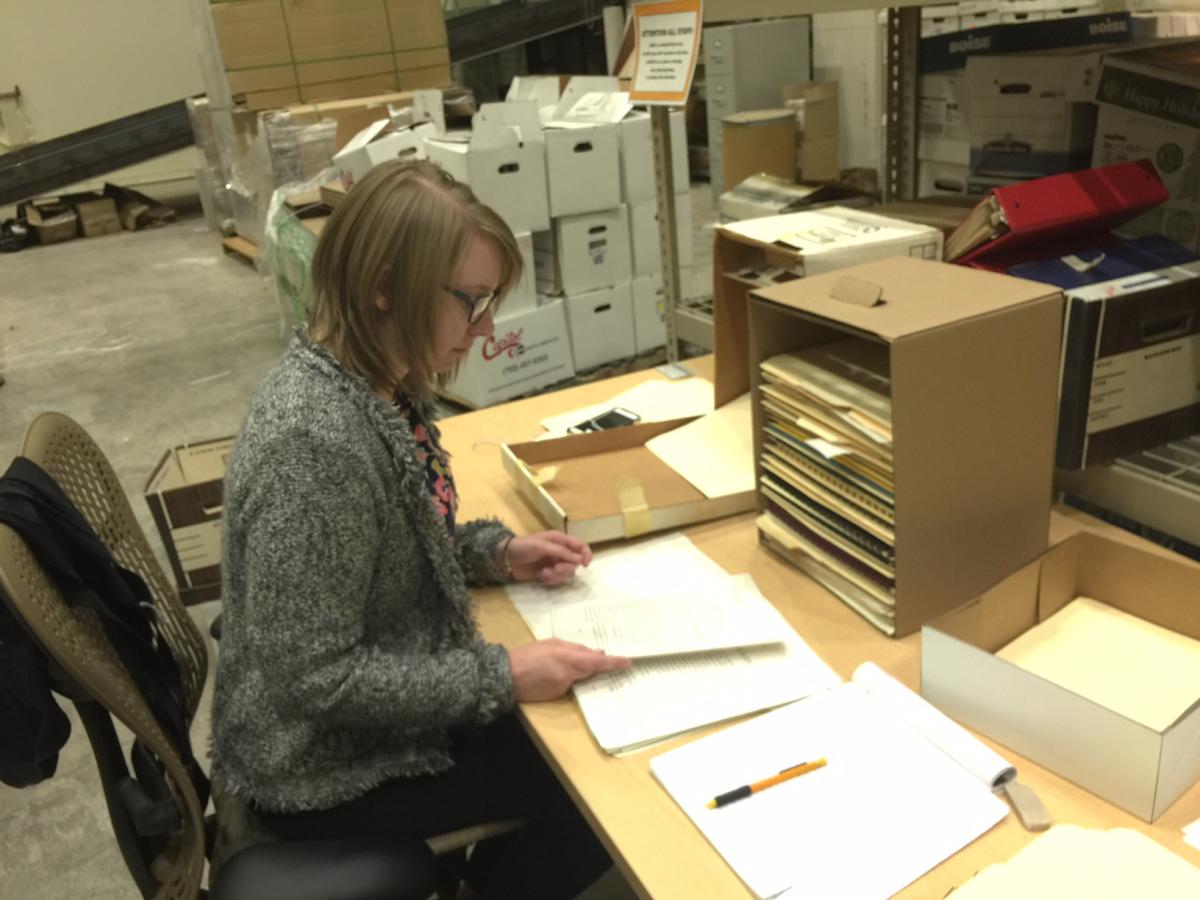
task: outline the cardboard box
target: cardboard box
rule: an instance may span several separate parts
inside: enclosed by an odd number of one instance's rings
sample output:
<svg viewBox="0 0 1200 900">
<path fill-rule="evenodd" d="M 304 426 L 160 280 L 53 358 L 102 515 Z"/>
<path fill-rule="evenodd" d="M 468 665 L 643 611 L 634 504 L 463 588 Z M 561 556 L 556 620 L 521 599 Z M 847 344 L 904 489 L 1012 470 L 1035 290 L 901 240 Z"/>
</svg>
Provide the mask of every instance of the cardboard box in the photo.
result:
<svg viewBox="0 0 1200 900">
<path fill-rule="evenodd" d="M 627 208 L 622 206 L 614 209 L 554 219 L 554 230 L 533 234 L 537 290 L 549 294 L 579 294 L 625 282 L 631 278 L 630 238 Z"/>
<path fill-rule="evenodd" d="M 920 75 L 919 84 L 918 159 L 968 166 L 970 162 L 970 135 L 967 113 L 969 101 L 965 72 L 961 71 Z"/>
<path fill-rule="evenodd" d="M 1094 99 L 1101 106 L 1093 153 L 1097 165 L 1129 159 L 1150 158 L 1171 194 L 1171 199 L 1122 231 L 1132 234 L 1161 232 L 1183 246 L 1200 250 L 1200 102 L 1200 42 L 1189 41 L 1138 51 L 1109 54 L 1103 61 Z"/>
<path fill-rule="evenodd" d="M 1200 571 L 1194 565 L 1085 531 L 1068 539 L 966 603 L 928 624 L 922 631 L 921 688 L 923 696 L 949 716 L 1151 823 L 1200 777 L 1200 702 L 1163 731 L 1152 729 L 995 656 L 1001 648 L 1082 594 L 1181 634 L 1200 639 Z"/>
<path fill-rule="evenodd" d="M 723 182 L 727 185 L 735 185 L 752 175 L 763 173 L 790 179 L 795 173 L 796 142 L 794 113 L 790 108 L 741 112 L 722 118 L 722 134 Z"/>
<path fill-rule="evenodd" d="M 531 102 L 485 104 L 474 117 L 472 130 L 467 140 L 426 139 L 427 157 L 438 163 L 457 179 L 470 185 L 477 197 L 496 211 L 514 231 L 544 232 L 550 228 L 545 146 L 535 104 Z"/>
<path fill-rule="evenodd" d="M 540 390 L 550 385 L 573 377 L 575 373 L 568 337 L 564 307 L 561 299 L 556 298 L 532 309 L 510 310 L 503 305 L 494 320 L 494 334 L 476 342 L 466 359 L 462 362 L 453 381 L 443 389 L 443 393 L 471 407 L 485 407 L 519 396 Z"/>
<path fill-rule="evenodd" d="M 629 208 L 630 224 L 630 237 L 632 256 L 632 277 L 642 277 L 662 274 L 662 251 L 658 225 L 657 202 L 652 199 Z M 692 266 L 694 256 L 690 193 L 675 195 L 676 230 L 677 247 L 681 266 Z"/>
<path fill-rule="evenodd" d="M 865 210 L 835 206 L 821 209 L 717 226 L 714 248 L 714 295 L 728 293 L 730 303 L 743 304 L 749 286 L 769 283 L 773 280 L 802 278 L 877 259 L 900 255 L 937 261 L 942 256 L 943 234 L 938 228 L 885 217 Z"/>
<path fill-rule="evenodd" d="M 563 299 L 573 359 L 577 370 L 582 371 L 635 355 L 634 318 L 631 288 L 629 281 L 620 284 L 580 294 L 566 294 Z"/>
<path fill-rule="evenodd" d="M 1096 126 L 1096 109 L 1092 103 L 1101 55 L 1092 49 L 1079 52 L 974 57 L 967 62 L 966 71 L 971 148 L 970 164 L 973 172 L 1030 177 L 1047 175 L 1089 167 Z"/>
<path fill-rule="evenodd" d="M 360 180 L 374 167 L 385 161 L 404 159 L 426 159 L 425 138 L 435 136 L 436 132 L 432 124 L 426 123 L 396 131 L 390 131 L 390 120 L 382 119 L 370 125 L 352 138 L 332 159 L 333 166 L 338 170 L 343 184 L 347 190 Z"/>
<path fill-rule="evenodd" d="M 960 3 L 925 6 L 921 7 L 921 24 L 920 35 L 925 37 L 954 32 L 960 30 Z"/>
<path fill-rule="evenodd" d="M 231 94 L 249 109 L 267 109 L 305 102 L 363 96 L 408 88 L 440 86 L 451 83 L 444 21 L 439 0 L 243 0 L 235 3 L 211 2 L 210 7 L 217 44 Z"/>
<path fill-rule="evenodd" d="M 1200 262 L 1177 266 L 1068 290 L 1062 363 L 1060 413 L 1056 463 L 1062 469 L 1079 469 L 1200 432 Z"/>
<path fill-rule="evenodd" d="M 111 198 L 101 197 L 95 199 L 77 202 L 73 204 L 79 219 L 80 228 L 84 237 L 95 237 L 122 232 L 123 228 L 118 213 L 115 201 Z"/>
<path fill-rule="evenodd" d="M 965 162 L 960 164 L 939 162 L 921 159 L 918 164 L 918 193 L 921 197 L 934 196 L 968 196 L 968 185 L 970 178 L 969 165 Z"/>
<path fill-rule="evenodd" d="M 840 174 L 838 137 L 840 125 L 838 110 L 839 98 L 837 82 L 809 82 L 800 84 L 782 86 L 782 97 L 784 106 L 794 111 L 796 122 L 796 181 L 827 182 L 838 180 Z M 727 177 L 725 182 L 727 186 L 735 185 Z"/>
<path fill-rule="evenodd" d="M 223 507 L 223 482 L 234 438 L 228 437 L 174 448 L 165 453 L 146 483 L 144 494 L 162 541 L 184 604 L 198 603 L 220 596 L 221 522 Z"/>
<path fill-rule="evenodd" d="M 650 114 L 635 110 L 620 122 L 620 145 L 622 202 L 630 205 L 654 200 L 656 196 L 653 141 Z M 683 110 L 672 110 L 669 116 L 672 146 L 674 193 L 679 194 L 689 190 L 690 180 L 685 114 Z"/>
<path fill-rule="evenodd" d="M 579 128 L 548 129 L 544 132 L 550 215 L 554 218 L 615 208 L 621 204 L 621 197 L 618 129 L 616 125 L 602 124 Z"/>
<path fill-rule="evenodd" d="M 635 425 L 592 433 L 501 446 L 502 461 L 519 492 L 548 526 L 594 544 L 610 540 L 630 538 L 741 513 L 753 507 L 753 491 L 711 498 L 705 496 L 643 445 L 652 438 L 695 420 L 688 418 Z"/>
<path fill-rule="evenodd" d="M 30 201 L 21 206 L 21 214 L 36 235 L 40 244 L 51 244 L 76 238 L 78 228 L 78 216 L 75 210 L 63 203 L 51 200 Z"/>
<path fill-rule="evenodd" d="M 661 275 L 638 277 L 631 282 L 634 319 L 635 352 L 640 355 L 665 346 L 667 336 L 665 293 Z M 680 270 L 680 282 L 684 297 L 687 296 L 692 276 L 692 269 L 688 267 Z"/>
<path fill-rule="evenodd" d="M 507 313 L 536 309 L 539 303 L 536 288 L 535 254 L 532 234 L 528 232 L 519 232 L 514 234 L 523 259 L 523 269 L 521 281 L 504 299 L 502 308 Z"/>
<path fill-rule="evenodd" d="M 732 313 L 724 331 L 747 336 L 749 378 L 754 394 L 755 458 L 761 458 L 763 413 L 758 401 L 759 363 L 777 354 L 814 347 L 856 336 L 885 344 L 889 350 L 894 482 L 895 547 L 894 635 L 903 636 L 974 595 L 1045 550 L 1048 535 L 1057 399 L 1055 373 L 1059 365 L 1062 301 L 1058 288 L 925 260 L 896 257 L 754 290 L 738 321 Z M 824 567 L 796 547 L 772 547 L 816 577 Z M 720 323 L 715 324 L 719 354 L 724 348 Z M 873 305 L 860 305 L 864 294 L 876 298 Z"/>
<path fill-rule="evenodd" d="M 1005 53 L 1030 53 L 1063 48 L 1126 43 L 1132 39 L 1133 31 L 1129 12 L 1118 12 L 1041 21 L 1001 24 L 999 12 L 985 12 L 970 16 L 964 11 L 961 16 L 962 31 L 922 38 L 920 48 L 919 73 L 944 72 L 962 69 L 971 57 Z"/>
</svg>

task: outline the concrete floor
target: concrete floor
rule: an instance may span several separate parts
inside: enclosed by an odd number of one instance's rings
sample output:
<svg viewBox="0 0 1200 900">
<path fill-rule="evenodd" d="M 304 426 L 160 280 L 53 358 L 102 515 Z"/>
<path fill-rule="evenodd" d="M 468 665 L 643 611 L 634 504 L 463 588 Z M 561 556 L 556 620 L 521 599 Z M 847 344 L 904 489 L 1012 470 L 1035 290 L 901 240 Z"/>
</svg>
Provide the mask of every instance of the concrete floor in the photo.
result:
<svg viewBox="0 0 1200 900">
<path fill-rule="evenodd" d="M 89 431 L 112 462 L 141 523 L 165 566 L 165 558 L 141 490 L 167 447 L 237 433 L 251 392 L 281 353 L 288 337 L 268 282 L 247 265 L 223 254 L 216 236 L 197 218 L 155 230 L 82 240 L 0 256 L 0 371 L 7 381 L 0 389 L 0 461 L 17 454 L 25 425 L 40 411 L 55 410 L 71 416 Z M 20 791 L 0 785 L 0 896 L 36 900 L 88 897 L 97 900 L 124 900 L 138 895 L 115 847 L 87 739 L 72 712 L 72 733 L 53 779 Z M 706 184 L 692 188 L 696 232 L 692 295 L 708 290 L 711 266 L 711 198 Z M 590 900 L 623 900 L 632 894 L 614 871 L 587 894 Z M 192 735 L 202 759 L 207 758 L 209 701 L 203 701 Z M 204 633 L 220 606 L 216 601 L 191 608 Z"/>
</svg>

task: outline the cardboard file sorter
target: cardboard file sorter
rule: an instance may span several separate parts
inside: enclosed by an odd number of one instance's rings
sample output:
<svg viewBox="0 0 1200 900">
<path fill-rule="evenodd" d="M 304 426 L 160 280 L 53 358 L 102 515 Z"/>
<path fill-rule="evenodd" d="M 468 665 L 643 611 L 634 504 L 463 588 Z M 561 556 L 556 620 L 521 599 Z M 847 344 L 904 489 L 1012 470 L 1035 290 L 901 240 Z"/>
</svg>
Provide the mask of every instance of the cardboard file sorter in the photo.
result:
<svg viewBox="0 0 1200 900">
<path fill-rule="evenodd" d="M 932 617 L 953 608 L 1044 551 L 1047 542 L 1056 414 L 1056 391 L 1063 295 L 1050 286 L 938 263 L 898 257 L 755 290 L 740 328 L 749 355 L 757 477 L 762 484 L 763 424 L 760 363 L 773 357 L 858 337 L 886 346 L 891 407 L 893 524 L 891 606 L 857 609 L 881 630 L 900 636 L 913 632 Z M 793 535 L 785 546 L 777 534 L 768 536 L 769 545 L 829 587 L 837 584 L 838 562 L 820 558 Z M 760 491 L 759 513 L 769 508 Z"/>
<path fill-rule="evenodd" d="M 1153 728 L 1028 671 L 995 654 L 1082 594 L 1188 638 L 1200 638 L 1200 567 L 1156 550 L 1143 550 L 1129 543 L 1085 532 L 1073 536 L 952 611 L 926 625 L 922 633 L 922 695 L 953 718 L 1150 822 L 1160 817 L 1200 776 L 1200 685 L 1195 685 L 1195 702 L 1165 728 Z"/>
</svg>

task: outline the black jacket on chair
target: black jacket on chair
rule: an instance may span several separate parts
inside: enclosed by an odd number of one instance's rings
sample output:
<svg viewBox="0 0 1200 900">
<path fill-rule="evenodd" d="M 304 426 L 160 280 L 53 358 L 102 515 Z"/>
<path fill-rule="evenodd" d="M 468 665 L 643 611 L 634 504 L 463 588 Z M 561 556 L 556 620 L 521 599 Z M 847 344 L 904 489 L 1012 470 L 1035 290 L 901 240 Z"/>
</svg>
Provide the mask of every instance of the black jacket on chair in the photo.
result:
<svg viewBox="0 0 1200 900">
<path fill-rule="evenodd" d="M 185 759 L 206 796 L 207 784 L 190 748 L 188 710 L 180 667 L 158 627 L 152 596 L 143 580 L 135 573 L 120 567 L 94 531 L 53 479 L 32 461 L 18 456 L 0 481 L 0 520 L 20 535 L 71 608 L 88 607 L 96 613 L 112 646 L 142 688 L 148 706 Z M 31 785 L 54 774 L 58 754 L 69 734 L 69 721 L 51 695 L 50 662 L 7 605 L 0 605 L 0 752 L 0 780 L 16 788 Z"/>
</svg>

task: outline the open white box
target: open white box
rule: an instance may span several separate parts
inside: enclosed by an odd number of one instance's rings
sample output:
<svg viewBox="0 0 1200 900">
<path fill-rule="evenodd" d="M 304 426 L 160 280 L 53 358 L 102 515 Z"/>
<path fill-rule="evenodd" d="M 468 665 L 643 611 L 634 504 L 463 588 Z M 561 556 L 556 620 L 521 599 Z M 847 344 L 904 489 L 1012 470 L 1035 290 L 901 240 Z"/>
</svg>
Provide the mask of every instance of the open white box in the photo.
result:
<svg viewBox="0 0 1200 900">
<path fill-rule="evenodd" d="M 921 691 L 924 697 L 955 719 L 1152 823 L 1200 777 L 1200 685 L 1196 685 L 1196 702 L 1165 730 L 1154 730 L 1000 658 L 995 653 L 1081 594 L 1176 632 L 1200 639 L 1200 567 L 1086 531 L 1067 539 L 971 601 L 925 625 L 922 631 Z"/>
</svg>

